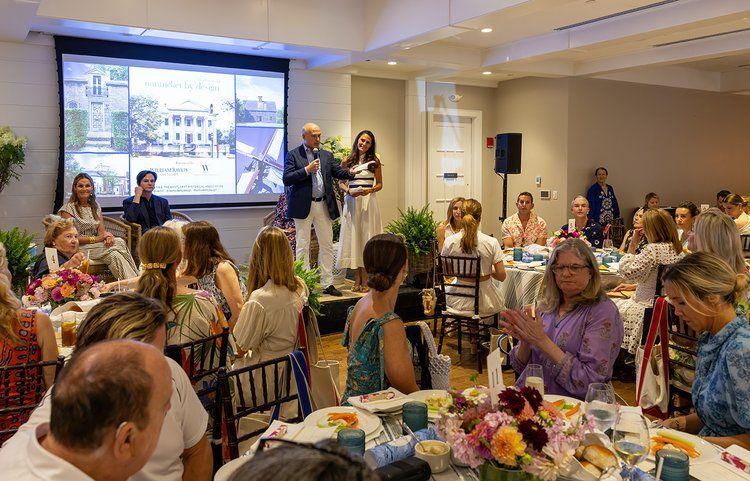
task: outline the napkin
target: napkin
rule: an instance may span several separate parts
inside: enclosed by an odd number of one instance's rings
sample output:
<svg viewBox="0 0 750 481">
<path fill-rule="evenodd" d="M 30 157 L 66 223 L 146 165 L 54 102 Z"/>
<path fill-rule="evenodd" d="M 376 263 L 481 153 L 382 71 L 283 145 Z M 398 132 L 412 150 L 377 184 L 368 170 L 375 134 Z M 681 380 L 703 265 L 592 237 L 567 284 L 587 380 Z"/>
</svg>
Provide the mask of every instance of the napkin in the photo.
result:
<svg viewBox="0 0 750 481">
<path fill-rule="evenodd" d="M 348 399 L 348 403 L 355 407 L 372 413 L 391 412 L 397 410 L 402 407 L 404 403 L 411 401 L 407 396 L 396 389 L 392 387 L 388 389 L 380 392 L 392 392 L 396 395 L 392 399 L 366 402 L 362 402 L 362 396 L 353 396 Z"/>
</svg>

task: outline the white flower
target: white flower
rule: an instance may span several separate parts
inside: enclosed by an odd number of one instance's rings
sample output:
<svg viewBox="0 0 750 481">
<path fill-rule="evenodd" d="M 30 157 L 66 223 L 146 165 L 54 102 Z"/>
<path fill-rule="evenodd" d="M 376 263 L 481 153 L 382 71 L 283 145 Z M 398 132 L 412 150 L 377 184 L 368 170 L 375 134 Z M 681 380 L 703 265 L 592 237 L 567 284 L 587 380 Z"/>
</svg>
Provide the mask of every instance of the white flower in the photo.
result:
<svg viewBox="0 0 750 481">
<path fill-rule="evenodd" d="M 464 390 L 462 394 L 468 401 L 475 404 L 479 404 L 488 398 L 488 394 L 486 389 L 480 389 L 476 387 L 471 387 Z"/>
</svg>

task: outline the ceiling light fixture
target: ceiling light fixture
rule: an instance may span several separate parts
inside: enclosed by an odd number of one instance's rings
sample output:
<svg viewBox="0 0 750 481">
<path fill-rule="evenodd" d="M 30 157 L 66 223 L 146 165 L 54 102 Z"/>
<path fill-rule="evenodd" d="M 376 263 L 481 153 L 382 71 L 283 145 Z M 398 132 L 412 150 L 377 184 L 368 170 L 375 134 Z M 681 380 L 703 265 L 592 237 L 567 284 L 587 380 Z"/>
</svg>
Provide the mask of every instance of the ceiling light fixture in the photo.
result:
<svg viewBox="0 0 750 481">
<path fill-rule="evenodd" d="M 397 65 L 397 62 L 395 61 L 388 61 L 387 64 L 393 66 L 393 65 Z"/>
<path fill-rule="evenodd" d="M 490 75 L 493 73 L 490 71 L 483 71 L 482 74 L 485 75 Z"/>
<path fill-rule="evenodd" d="M 493 29 L 489 27 L 485 27 L 480 30 L 482 34 L 483 33 L 490 33 L 494 30 Z"/>
</svg>

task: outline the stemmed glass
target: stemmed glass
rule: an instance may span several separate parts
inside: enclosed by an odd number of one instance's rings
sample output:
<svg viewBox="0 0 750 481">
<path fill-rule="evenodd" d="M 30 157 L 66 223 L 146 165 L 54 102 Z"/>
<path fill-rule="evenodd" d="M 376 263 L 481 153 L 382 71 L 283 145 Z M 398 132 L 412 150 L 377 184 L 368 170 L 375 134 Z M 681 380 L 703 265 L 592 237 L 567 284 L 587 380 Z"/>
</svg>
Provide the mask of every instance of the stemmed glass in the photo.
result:
<svg viewBox="0 0 750 481">
<path fill-rule="evenodd" d="M 605 252 L 609 252 L 613 250 L 613 240 L 609 238 L 605 238 L 603 242 L 603 249 Z"/>
<path fill-rule="evenodd" d="M 590 383 L 585 399 L 587 407 L 586 410 L 587 416 L 591 417 L 595 422 L 597 427 L 600 431 L 605 432 L 613 427 L 616 419 L 617 411 L 617 406 L 615 403 L 615 396 L 614 391 L 611 385 L 603 383 Z"/>
<path fill-rule="evenodd" d="M 612 435 L 612 440 L 616 453 L 620 459 L 628 465 L 628 469 L 627 478 L 633 479 L 631 475 L 632 468 L 645 459 L 650 449 L 650 443 L 649 424 L 646 418 L 642 414 L 631 411 L 620 411 L 617 415 Z"/>
</svg>

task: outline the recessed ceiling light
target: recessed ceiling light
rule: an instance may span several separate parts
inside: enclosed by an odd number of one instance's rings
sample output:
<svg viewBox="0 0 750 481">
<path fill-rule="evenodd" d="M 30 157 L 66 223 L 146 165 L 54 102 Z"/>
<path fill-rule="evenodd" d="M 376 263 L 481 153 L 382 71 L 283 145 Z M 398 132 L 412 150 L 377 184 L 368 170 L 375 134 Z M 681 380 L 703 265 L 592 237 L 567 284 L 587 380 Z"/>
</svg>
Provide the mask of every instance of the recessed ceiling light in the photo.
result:
<svg viewBox="0 0 750 481">
<path fill-rule="evenodd" d="M 490 75 L 493 73 L 490 71 L 483 71 L 482 74 L 485 75 Z"/>
<path fill-rule="evenodd" d="M 493 29 L 489 27 L 485 27 L 480 30 L 482 34 L 483 33 L 490 33 L 494 30 Z"/>
<path fill-rule="evenodd" d="M 393 65 L 397 65 L 397 62 L 395 61 L 388 61 L 387 64 L 393 66 Z"/>
</svg>

